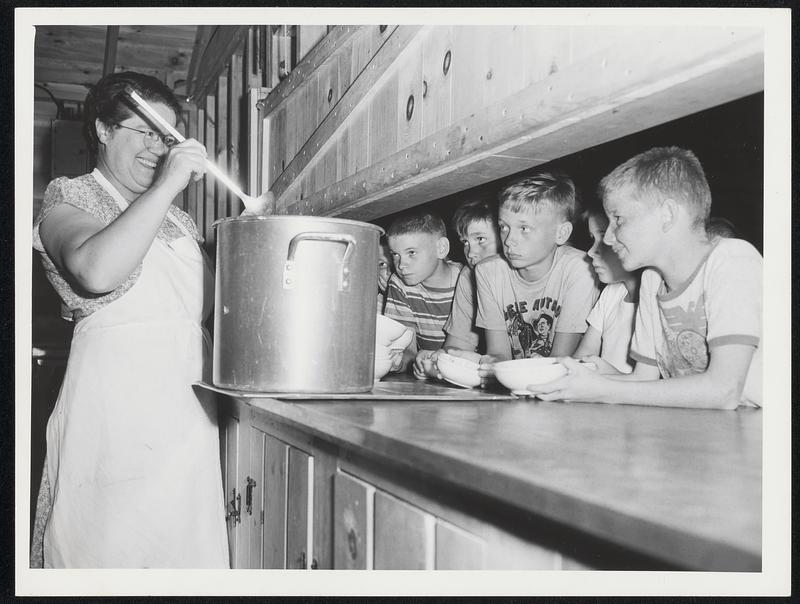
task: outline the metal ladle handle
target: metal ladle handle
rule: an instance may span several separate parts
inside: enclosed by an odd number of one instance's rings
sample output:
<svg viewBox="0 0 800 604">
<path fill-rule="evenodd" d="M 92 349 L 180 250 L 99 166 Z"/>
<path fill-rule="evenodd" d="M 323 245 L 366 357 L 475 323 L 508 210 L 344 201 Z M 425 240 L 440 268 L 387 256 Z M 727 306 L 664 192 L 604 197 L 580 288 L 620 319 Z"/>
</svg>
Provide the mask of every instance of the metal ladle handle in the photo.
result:
<svg viewBox="0 0 800 604">
<path fill-rule="evenodd" d="M 289 244 L 287 254 L 287 259 L 284 266 L 283 279 L 283 285 L 284 289 L 293 289 L 295 284 L 294 271 L 295 273 L 295 262 L 294 258 L 298 245 L 304 241 L 317 241 L 343 243 L 346 247 L 344 254 L 342 258 L 341 270 L 338 287 L 339 291 L 348 291 L 350 286 L 349 276 L 350 270 L 349 265 L 349 261 L 357 245 L 355 238 L 351 235 L 320 232 L 304 232 L 296 235 L 292 238 Z"/>
<path fill-rule="evenodd" d="M 186 141 L 185 137 L 174 127 L 152 108 L 148 102 L 144 99 L 133 89 L 127 88 L 126 93 L 159 124 L 171 135 L 179 142 Z M 207 169 L 219 180 L 241 199 L 247 209 L 254 206 L 254 198 L 246 194 L 210 160 L 206 157 L 205 164 Z"/>
</svg>

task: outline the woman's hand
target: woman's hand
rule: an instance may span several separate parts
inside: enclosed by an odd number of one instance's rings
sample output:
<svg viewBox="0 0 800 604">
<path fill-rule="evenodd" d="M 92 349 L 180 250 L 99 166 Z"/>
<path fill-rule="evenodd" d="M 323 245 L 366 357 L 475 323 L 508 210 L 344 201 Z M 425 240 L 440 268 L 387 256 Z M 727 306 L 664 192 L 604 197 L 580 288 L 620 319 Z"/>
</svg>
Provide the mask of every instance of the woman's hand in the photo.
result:
<svg viewBox="0 0 800 604">
<path fill-rule="evenodd" d="M 574 401 L 591 402 L 602 402 L 603 394 L 609 381 L 589 365 L 568 357 L 563 357 L 558 360 L 565 365 L 568 371 L 567 375 L 547 383 L 528 386 L 528 390 L 535 394 L 540 400 L 551 401 L 559 400 L 566 402 Z"/>
<path fill-rule="evenodd" d="M 153 187 L 163 187 L 172 192 L 176 195 L 185 189 L 191 179 L 198 181 L 205 175 L 206 167 L 207 152 L 204 146 L 195 139 L 188 139 L 170 148 L 162 159 Z"/>
</svg>

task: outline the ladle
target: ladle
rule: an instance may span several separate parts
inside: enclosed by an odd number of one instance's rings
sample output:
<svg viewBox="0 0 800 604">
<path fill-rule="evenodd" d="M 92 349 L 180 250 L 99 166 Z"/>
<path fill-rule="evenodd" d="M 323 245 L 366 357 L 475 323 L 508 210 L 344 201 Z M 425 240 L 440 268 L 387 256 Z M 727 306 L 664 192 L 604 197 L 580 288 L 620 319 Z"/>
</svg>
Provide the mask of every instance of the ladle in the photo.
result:
<svg viewBox="0 0 800 604">
<path fill-rule="evenodd" d="M 270 203 L 275 197 L 268 191 L 258 197 L 254 197 L 246 194 L 207 157 L 205 161 L 207 169 L 211 172 L 234 193 L 241 199 L 245 207 L 244 214 L 266 214 L 271 210 Z M 186 138 L 158 113 L 132 88 L 127 87 L 125 91 L 132 99 L 172 136 L 181 143 Z"/>
</svg>

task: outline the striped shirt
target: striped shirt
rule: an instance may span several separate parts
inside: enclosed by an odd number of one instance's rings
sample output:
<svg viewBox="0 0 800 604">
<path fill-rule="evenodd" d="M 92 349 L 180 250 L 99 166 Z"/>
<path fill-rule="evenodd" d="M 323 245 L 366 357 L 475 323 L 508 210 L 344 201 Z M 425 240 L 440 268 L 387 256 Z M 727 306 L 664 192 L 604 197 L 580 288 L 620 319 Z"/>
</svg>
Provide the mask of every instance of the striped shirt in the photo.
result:
<svg viewBox="0 0 800 604">
<path fill-rule="evenodd" d="M 450 272 L 449 286 L 442 288 L 427 287 L 422 284 L 406 286 L 397 274 L 393 274 L 388 281 L 384 315 L 414 329 L 416 333 L 417 350 L 435 350 L 441 348 L 445 340 L 444 325 L 450 313 L 455 287 L 462 264 L 447 260 L 446 264 Z"/>
</svg>

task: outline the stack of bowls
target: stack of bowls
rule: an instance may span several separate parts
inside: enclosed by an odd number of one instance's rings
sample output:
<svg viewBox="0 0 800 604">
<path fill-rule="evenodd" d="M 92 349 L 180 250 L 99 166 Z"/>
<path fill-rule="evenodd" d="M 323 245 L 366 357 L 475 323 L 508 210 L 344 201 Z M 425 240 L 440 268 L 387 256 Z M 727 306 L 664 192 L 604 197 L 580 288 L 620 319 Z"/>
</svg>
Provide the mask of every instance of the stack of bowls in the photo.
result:
<svg viewBox="0 0 800 604">
<path fill-rule="evenodd" d="M 398 322 L 382 315 L 377 315 L 374 370 L 374 378 L 377 382 L 389 372 L 394 358 L 404 350 L 412 341 L 415 335 L 414 330 L 405 326 Z"/>
</svg>

